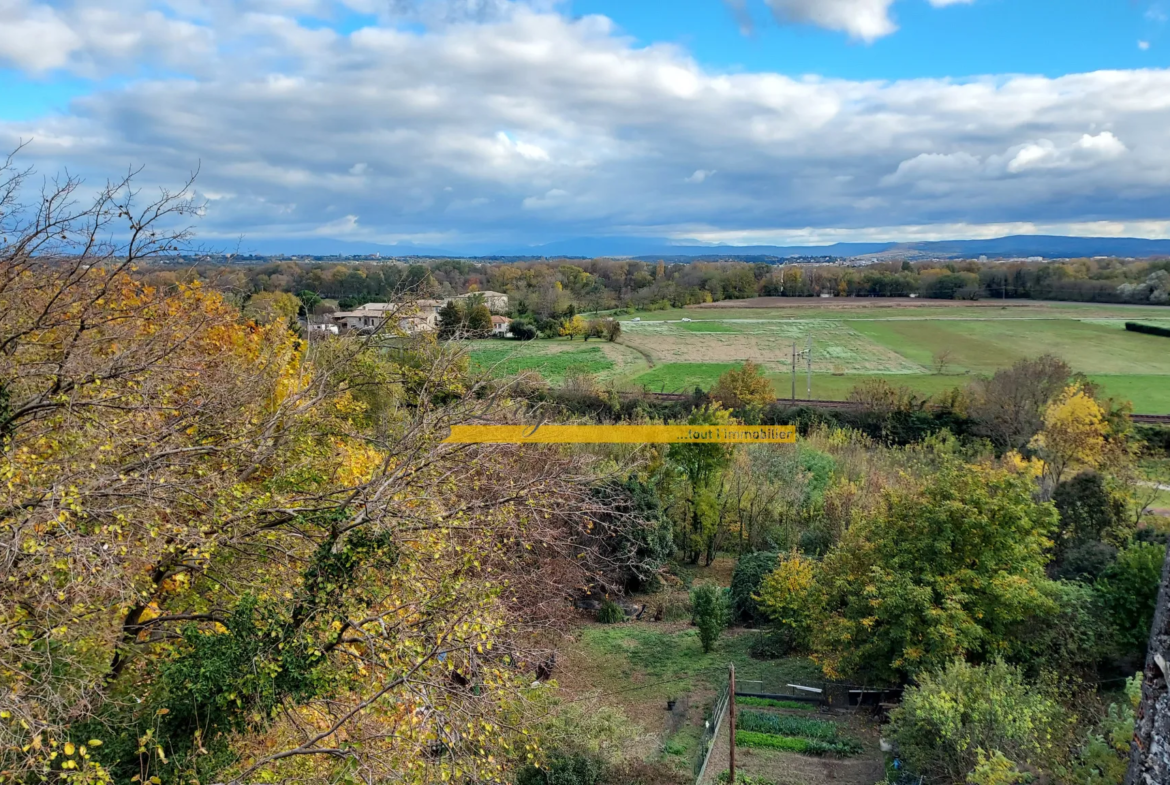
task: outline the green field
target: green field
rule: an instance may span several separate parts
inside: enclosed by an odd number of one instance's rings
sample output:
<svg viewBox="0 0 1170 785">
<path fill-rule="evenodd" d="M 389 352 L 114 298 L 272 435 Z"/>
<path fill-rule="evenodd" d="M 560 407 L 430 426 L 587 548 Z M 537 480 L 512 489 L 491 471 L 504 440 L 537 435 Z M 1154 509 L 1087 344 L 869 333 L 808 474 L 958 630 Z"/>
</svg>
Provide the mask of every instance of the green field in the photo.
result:
<svg viewBox="0 0 1170 785">
<path fill-rule="evenodd" d="M 710 388 L 725 370 L 749 360 L 761 365 L 781 398 L 791 396 L 792 351 L 812 346 L 812 398 L 844 399 L 857 383 L 877 378 L 933 396 L 1026 358 L 1053 353 L 1101 386 L 1107 396 L 1131 401 L 1138 413 L 1170 413 L 1170 339 L 1125 331 L 1125 320 L 1170 327 L 1170 308 L 1034 302 L 996 303 L 900 303 L 877 300 L 833 300 L 831 305 L 812 299 L 776 307 L 697 307 L 622 315 L 623 333 L 618 343 L 538 341 L 522 345 L 511 342 L 478 342 L 471 347 L 473 362 L 502 376 L 535 369 L 555 385 L 573 367 L 596 375 L 599 381 L 627 389 L 646 389 L 656 392 L 684 392 Z M 809 396 L 805 361 L 798 359 L 797 398 Z"/>
<path fill-rule="evenodd" d="M 470 342 L 467 347 L 472 367 L 499 377 L 509 377 L 525 371 L 535 371 L 552 384 L 560 384 L 570 371 L 592 374 L 603 382 L 618 377 L 626 378 L 646 370 L 650 365 L 635 351 L 622 345 L 596 341 L 588 342 L 559 339 L 527 342 L 492 340 Z"/>
</svg>

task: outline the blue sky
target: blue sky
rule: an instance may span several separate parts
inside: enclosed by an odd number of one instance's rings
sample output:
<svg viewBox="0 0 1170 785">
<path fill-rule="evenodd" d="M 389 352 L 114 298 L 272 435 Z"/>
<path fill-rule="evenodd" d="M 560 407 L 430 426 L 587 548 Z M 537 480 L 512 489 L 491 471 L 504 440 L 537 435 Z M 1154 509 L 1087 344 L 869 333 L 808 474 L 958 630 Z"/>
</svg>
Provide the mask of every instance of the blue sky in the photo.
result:
<svg viewBox="0 0 1170 785">
<path fill-rule="evenodd" d="M 241 237 L 302 243 L 338 240 L 483 252 L 579 237 L 636 237 L 738 244 L 935 239 L 1030 233 L 1170 237 L 1170 37 L 1166 37 L 1170 0 L 420 0 L 0 0 L 0 146 L 31 140 L 20 159 L 47 174 L 66 168 L 96 181 L 142 165 L 144 185 L 173 185 L 198 167 L 197 189 L 207 206 L 197 232 L 210 243 Z"/>
<path fill-rule="evenodd" d="M 1009 73 L 1032 73 L 1052 76 L 1104 69 L 1164 67 L 1170 63 L 1170 46 L 1164 46 L 1165 19 L 1156 4 L 1114 0 L 982 0 L 936 8 L 924 0 L 903 0 L 894 4 L 890 13 L 899 31 L 868 43 L 810 25 L 786 25 L 778 23 L 762 0 L 747 0 L 742 6 L 752 22 L 752 34 L 744 36 L 728 3 L 699 0 L 573 0 L 572 13 L 607 15 L 641 43 L 672 42 L 689 49 L 702 63 L 720 68 L 778 72 L 792 75 L 815 74 L 852 79 L 899 79 L 921 77 L 957 77 Z M 1140 49 L 1141 40 L 1151 47 Z"/>
</svg>

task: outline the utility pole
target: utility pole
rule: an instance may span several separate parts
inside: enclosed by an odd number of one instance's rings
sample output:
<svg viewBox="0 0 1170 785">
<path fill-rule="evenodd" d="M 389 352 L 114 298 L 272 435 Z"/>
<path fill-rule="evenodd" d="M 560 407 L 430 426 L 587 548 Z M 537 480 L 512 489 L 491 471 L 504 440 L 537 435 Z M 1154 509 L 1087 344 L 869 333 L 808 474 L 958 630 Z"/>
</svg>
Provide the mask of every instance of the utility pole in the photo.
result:
<svg viewBox="0 0 1170 785">
<path fill-rule="evenodd" d="M 792 375 L 791 392 L 791 398 L 794 403 L 796 399 L 796 344 L 794 340 L 792 347 L 791 372 Z"/>
<path fill-rule="evenodd" d="M 735 784 L 736 762 L 736 712 L 735 695 L 736 691 L 735 680 L 735 667 L 732 663 L 729 667 L 729 734 L 730 738 L 729 761 L 729 784 Z"/>
<path fill-rule="evenodd" d="M 811 398 L 811 349 L 812 351 L 811 334 L 808 338 L 807 348 L 801 352 L 797 352 L 795 340 L 792 345 L 791 370 L 791 399 L 795 404 L 796 398 L 797 368 L 797 362 L 798 358 L 806 358 L 808 365 L 808 386 L 810 398 Z"/>
<path fill-rule="evenodd" d="M 811 391 L 812 357 L 812 338 L 810 333 L 807 338 L 806 348 L 805 352 L 807 372 L 807 387 L 806 400 L 812 400 Z"/>
</svg>

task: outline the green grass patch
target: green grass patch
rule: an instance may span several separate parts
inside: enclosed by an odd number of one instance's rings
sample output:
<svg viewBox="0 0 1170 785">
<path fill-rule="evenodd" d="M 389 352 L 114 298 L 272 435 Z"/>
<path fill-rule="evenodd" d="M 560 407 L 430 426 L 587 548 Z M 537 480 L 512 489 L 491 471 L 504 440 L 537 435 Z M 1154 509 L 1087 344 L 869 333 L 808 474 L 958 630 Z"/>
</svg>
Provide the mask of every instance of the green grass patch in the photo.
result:
<svg viewBox="0 0 1170 785">
<path fill-rule="evenodd" d="M 830 742 L 834 742 L 840 739 L 839 728 L 834 722 L 803 717 L 775 714 L 757 711 L 745 711 L 737 715 L 737 730 L 805 738 Z"/>
<path fill-rule="evenodd" d="M 835 742 L 827 742 L 810 739 L 738 730 L 736 734 L 736 745 L 751 748 L 781 750 L 811 755 L 845 757 L 858 754 L 862 751 L 861 745 L 853 740 L 842 740 Z"/>
<path fill-rule="evenodd" d="M 747 706 L 752 707 L 785 709 L 807 711 L 813 711 L 817 708 L 815 704 L 793 701 L 789 701 L 776 699 L 741 696 L 736 696 L 736 702 L 737 706 Z"/>
<path fill-rule="evenodd" d="M 739 367 L 742 363 L 671 363 L 658 366 L 633 378 L 630 383 L 636 387 L 644 387 L 653 392 L 690 393 L 697 387 L 707 390 L 714 386 L 720 376 L 728 370 Z"/>
<path fill-rule="evenodd" d="M 606 372 L 615 367 L 613 362 L 600 347 L 583 344 L 566 348 L 564 342 L 513 342 L 481 341 L 469 347 L 471 365 L 498 377 L 513 376 L 524 371 L 535 371 L 552 384 L 559 384 L 571 370 L 594 374 Z"/>
<path fill-rule="evenodd" d="M 630 679 L 661 681 L 672 679 L 687 679 L 719 686 L 725 681 L 728 661 L 735 663 L 738 676 L 744 679 L 768 679 L 769 683 L 824 678 L 819 668 L 806 658 L 794 658 L 765 662 L 752 659 L 748 654 L 753 640 L 762 633 L 755 632 L 723 636 L 711 653 L 703 654 L 695 628 L 676 630 L 641 622 L 631 622 L 623 625 L 589 626 L 582 631 L 581 643 L 592 661 L 606 662 L 612 675 Z M 687 690 L 685 685 L 668 685 L 670 690 L 680 694 Z"/>
<path fill-rule="evenodd" d="M 1090 379 L 1101 386 L 1103 392 L 1106 396 L 1132 402 L 1134 412 L 1146 414 L 1170 414 L 1170 376 L 1136 375 L 1115 375 L 1089 374 Z"/>
</svg>

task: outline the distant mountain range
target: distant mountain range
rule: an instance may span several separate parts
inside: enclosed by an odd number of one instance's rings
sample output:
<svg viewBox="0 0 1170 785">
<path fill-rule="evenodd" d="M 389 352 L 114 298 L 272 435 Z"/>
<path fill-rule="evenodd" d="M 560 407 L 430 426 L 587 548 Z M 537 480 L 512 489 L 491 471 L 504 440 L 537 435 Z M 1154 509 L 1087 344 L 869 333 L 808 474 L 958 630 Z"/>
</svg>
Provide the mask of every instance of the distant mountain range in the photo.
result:
<svg viewBox="0 0 1170 785">
<path fill-rule="evenodd" d="M 406 243 L 394 245 L 315 238 L 245 240 L 239 244 L 238 253 L 262 255 L 356 256 L 361 255 L 447 257 L 557 257 L 720 258 L 748 256 L 785 258 L 826 256 L 844 258 L 871 257 L 887 259 L 908 258 L 976 258 L 984 255 L 990 258 L 1042 257 L 1048 259 L 1105 256 L 1133 257 L 1170 256 L 1170 241 L 1135 238 L 1093 238 L 1038 235 L 1019 235 L 987 240 L 962 240 L 904 243 L 839 243 L 815 246 L 786 246 L 682 245 L 663 238 L 617 237 L 576 238 L 540 245 L 493 248 L 483 247 L 462 249 L 421 246 Z M 234 245 L 220 250 L 236 252 Z"/>
</svg>

